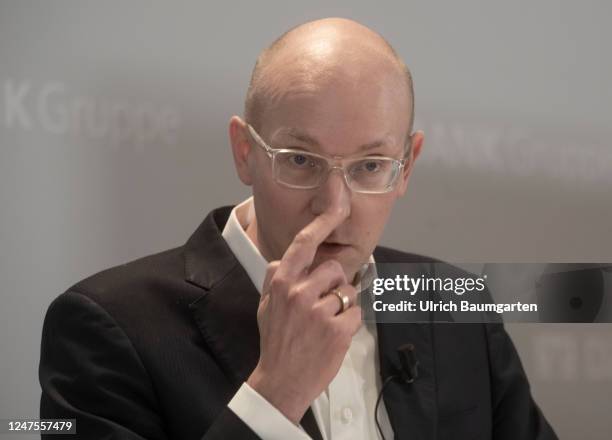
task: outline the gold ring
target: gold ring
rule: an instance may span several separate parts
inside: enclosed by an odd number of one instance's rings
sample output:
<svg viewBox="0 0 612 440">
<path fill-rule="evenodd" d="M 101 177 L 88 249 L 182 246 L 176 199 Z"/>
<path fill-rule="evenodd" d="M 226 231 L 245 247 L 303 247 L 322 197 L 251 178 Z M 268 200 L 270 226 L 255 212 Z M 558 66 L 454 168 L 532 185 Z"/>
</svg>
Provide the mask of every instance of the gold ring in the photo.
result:
<svg viewBox="0 0 612 440">
<path fill-rule="evenodd" d="M 332 293 L 338 298 L 340 302 L 341 308 L 337 313 L 338 314 L 342 313 L 350 307 L 350 299 L 348 296 L 344 295 L 337 289 L 334 289 L 330 292 Z"/>
</svg>

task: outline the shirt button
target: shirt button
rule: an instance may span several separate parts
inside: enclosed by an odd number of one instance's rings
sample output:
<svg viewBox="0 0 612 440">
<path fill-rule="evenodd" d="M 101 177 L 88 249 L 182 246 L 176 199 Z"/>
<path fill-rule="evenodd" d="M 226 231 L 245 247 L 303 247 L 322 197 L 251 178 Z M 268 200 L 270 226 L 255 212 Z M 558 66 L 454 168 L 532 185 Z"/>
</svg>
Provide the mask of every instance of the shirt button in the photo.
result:
<svg viewBox="0 0 612 440">
<path fill-rule="evenodd" d="M 341 418 L 343 423 L 346 424 L 347 424 L 352 420 L 353 416 L 353 412 L 350 407 L 345 407 L 342 409 Z"/>
</svg>

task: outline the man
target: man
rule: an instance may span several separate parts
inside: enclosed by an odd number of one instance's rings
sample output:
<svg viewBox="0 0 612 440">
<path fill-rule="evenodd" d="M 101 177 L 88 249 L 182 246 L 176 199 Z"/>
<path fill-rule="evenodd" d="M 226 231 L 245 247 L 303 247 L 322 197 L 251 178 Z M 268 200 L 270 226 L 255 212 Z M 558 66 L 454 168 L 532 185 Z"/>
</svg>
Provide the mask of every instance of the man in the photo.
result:
<svg viewBox="0 0 612 440">
<path fill-rule="evenodd" d="M 357 298 L 370 262 L 421 262 L 424 271 L 431 260 L 376 246 L 396 200 L 406 192 L 410 175 L 423 143 L 423 132 L 412 133 L 413 109 L 412 82 L 408 69 L 382 37 L 358 23 L 340 18 L 309 22 L 286 33 L 261 54 L 253 72 L 245 107 L 245 120 L 232 116 L 228 132 L 239 179 L 252 188 L 254 196 L 236 207 L 213 210 L 184 246 L 101 272 L 73 286 L 51 304 L 44 325 L 40 369 L 42 418 L 76 418 L 78 438 L 139 439 L 291 439 L 316 438 L 485 439 L 547 439 L 555 436 L 532 399 L 520 362 L 508 337 L 500 325 L 364 324 Z M 395 349 L 405 343 L 411 343 L 419 359 L 419 377 L 410 384 L 388 379 L 401 369 Z M 376 430 L 375 405 L 384 380 L 388 378 L 377 415 L 382 429 Z"/>
</svg>

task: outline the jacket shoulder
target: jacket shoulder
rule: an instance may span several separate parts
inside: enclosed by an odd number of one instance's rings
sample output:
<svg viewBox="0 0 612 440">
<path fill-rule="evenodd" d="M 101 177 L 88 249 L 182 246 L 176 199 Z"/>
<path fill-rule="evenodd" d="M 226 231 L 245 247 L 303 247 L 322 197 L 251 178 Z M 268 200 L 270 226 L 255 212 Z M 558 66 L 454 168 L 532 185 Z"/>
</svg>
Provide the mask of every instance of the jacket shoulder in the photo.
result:
<svg viewBox="0 0 612 440">
<path fill-rule="evenodd" d="M 87 297 L 109 311 L 122 307 L 127 307 L 137 303 L 144 304 L 150 304 L 152 299 L 162 300 L 169 295 L 174 295 L 173 302 L 180 299 L 187 283 L 184 280 L 184 247 L 180 246 L 133 260 L 101 271 L 86 277 L 69 287 L 67 291 L 79 293 Z"/>
</svg>

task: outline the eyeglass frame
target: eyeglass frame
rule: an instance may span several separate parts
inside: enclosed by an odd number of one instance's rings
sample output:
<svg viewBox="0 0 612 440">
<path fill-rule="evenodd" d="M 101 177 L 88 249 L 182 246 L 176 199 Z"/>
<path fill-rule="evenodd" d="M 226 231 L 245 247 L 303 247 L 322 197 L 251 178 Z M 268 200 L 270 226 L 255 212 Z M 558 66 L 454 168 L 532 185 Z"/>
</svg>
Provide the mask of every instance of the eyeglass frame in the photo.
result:
<svg viewBox="0 0 612 440">
<path fill-rule="evenodd" d="M 295 186 L 279 180 L 275 175 L 274 180 L 281 185 L 295 189 L 302 189 L 306 190 L 319 188 L 328 178 L 330 173 L 335 169 L 341 170 L 347 187 L 353 191 L 365 194 L 385 194 L 391 192 L 397 185 L 401 172 L 409 161 L 409 157 L 412 151 L 412 146 L 409 138 L 407 142 L 409 146 L 402 159 L 397 159 L 392 157 L 381 155 L 364 156 L 351 158 L 344 158 L 340 156 L 328 156 L 308 151 L 292 148 L 274 148 L 269 146 L 249 123 L 246 123 L 249 132 L 255 141 L 256 144 L 263 148 L 267 155 L 272 161 L 272 165 L 274 168 L 275 158 L 275 154 L 283 152 L 290 152 L 305 153 L 321 159 L 327 162 L 328 168 L 325 177 L 315 186 Z M 393 181 L 387 187 L 385 191 L 377 191 L 357 190 L 352 188 L 349 177 L 347 175 L 347 168 L 342 163 L 350 159 L 351 162 L 361 160 L 366 158 L 391 160 L 398 165 L 397 173 Z M 339 161 L 342 166 L 335 165 Z"/>
</svg>

